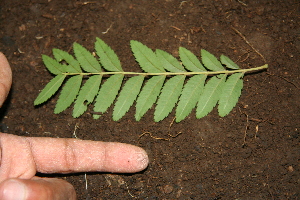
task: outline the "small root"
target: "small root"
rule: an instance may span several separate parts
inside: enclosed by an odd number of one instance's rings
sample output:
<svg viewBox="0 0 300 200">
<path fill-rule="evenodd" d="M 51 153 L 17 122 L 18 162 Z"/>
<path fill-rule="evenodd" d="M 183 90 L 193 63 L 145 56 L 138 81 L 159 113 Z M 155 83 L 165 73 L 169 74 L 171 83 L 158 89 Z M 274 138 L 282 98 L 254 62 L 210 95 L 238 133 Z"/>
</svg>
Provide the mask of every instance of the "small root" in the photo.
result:
<svg viewBox="0 0 300 200">
<path fill-rule="evenodd" d="M 139 137 L 140 138 L 147 134 L 152 138 L 158 140 L 170 141 L 172 139 L 170 138 L 175 138 L 179 135 L 183 133 L 181 132 L 177 133 L 176 135 L 172 135 L 168 133 L 169 138 L 164 138 L 153 136 L 151 132 L 146 132 L 142 133 Z"/>
<path fill-rule="evenodd" d="M 262 58 L 265 63 L 266 63 L 266 59 L 264 57 L 259 51 L 254 48 L 252 44 L 248 41 L 244 35 L 235 28 L 232 26 L 230 27 L 246 42 L 258 55 Z"/>
</svg>

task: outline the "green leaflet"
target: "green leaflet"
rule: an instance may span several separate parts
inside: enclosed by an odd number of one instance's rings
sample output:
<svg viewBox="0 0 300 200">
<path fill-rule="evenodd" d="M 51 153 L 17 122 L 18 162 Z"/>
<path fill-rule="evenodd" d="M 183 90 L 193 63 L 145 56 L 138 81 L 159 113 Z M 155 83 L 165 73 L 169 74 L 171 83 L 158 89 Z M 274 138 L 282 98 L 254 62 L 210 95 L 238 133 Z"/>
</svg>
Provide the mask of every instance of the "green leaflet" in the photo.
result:
<svg viewBox="0 0 300 200">
<path fill-rule="evenodd" d="M 119 59 L 113 50 L 103 41 L 97 37 L 96 40 L 95 45 L 95 49 L 100 61 L 105 69 L 109 71 L 123 71 Z"/>
<path fill-rule="evenodd" d="M 55 114 L 57 114 L 63 111 L 69 107 L 74 101 L 79 91 L 81 84 L 82 80 L 82 76 L 80 75 L 78 75 L 70 77 L 64 86 L 61 92 L 55 108 L 54 111 Z"/>
<path fill-rule="evenodd" d="M 136 121 L 139 121 L 144 114 L 149 110 L 156 101 L 158 96 L 160 92 L 166 77 L 164 76 L 155 76 L 151 78 L 150 78 L 146 83 L 139 95 L 136 102 L 136 112 L 135 117 Z"/>
<path fill-rule="evenodd" d="M 220 74 L 222 75 L 215 76 L 210 79 L 207 83 L 204 88 L 204 90 L 199 99 L 196 111 L 196 116 L 197 118 L 201 118 L 207 115 L 215 106 L 220 98 L 220 96 L 222 92 L 222 88 L 224 84 L 226 78 L 226 74 Z"/>
<path fill-rule="evenodd" d="M 203 49 L 201 51 L 202 62 L 206 68 L 207 68 L 213 71 L 221 71 L 225 70 L 224 68 L 218 59 L 213 55 L 207 51 Z"/>
<path fill-rule="evenodd" d="M 66 71 L 70 72 L 71 73 L 81 73 L 82 71 L 80 67 L 80 65 L 78 61 L 74 59 L 74 57 L 68 53 L 59 49 L 54 48 L 53 50 L 53 54 L 56 60 L 60 62 L 64 60 L 65 61 L 69 64 L 67 65 L 66 66 Z"/>
<path fill-rule="evenodd" d="M 161 66 L 159 61 L 156 55 L 151 49 L 139 42 L 134 40 L 131 40 L 130 42 L 132 50 L 137 62 L 139 63 L 141 68 L 146 72 L 156 73 L 165 72 L 164 68 Z"/>
<path fill-rule="evenodd" d="M 164 67 L 167 70 L 171 72 L 184 72 L 186 71 L 182 65 L 180 64 L 178 60 L 168 53 L 162 50 L 158 49 L 156 50 L 156 54 L 160 63 L 160 65 Z"/>
<path fill-rule="evenodd" d="M 95 44 L 95 50 L 99 59 L 95 58 L 87 49 L 77 43 L 73 44 L 75 58 L 67 52 L 57 49 L 53 49 L 54 59 L 42 54 L 42 58 L 49 72 L 56 75 L 45 87 L 40 93 L 34 102 L 35 106 L 46 101 L 56 93 L 61 86 L 62 90 L 53 113 L 59 113 L 66 109 L 74 102 L 74 106 L 72 116 L 75 118 L 83 114 L 87 109 L 89 104 L 94 104 L 93 112 L 93 118 L 97 119 L 114 103 L 113 113 L 112 115 L 114 120 L 120 120 L 135 102 L 135 118 L 138 122 L 148 110 L 156 103 L 154 114 L 154 122 L 162 121 L 175 108 L 175 115 L 176 123 L 184 120 L 196 106 L 196 117 L 199 118 L 206 116 L 218 103 L 218 112 L 221 117 L 226 116 L 235 106 L 240 96 L 243 85 L 243 75 L 247 72 L 258 70 L 266 69 L 269 65 L 248 69 L 239 69 L 239 66 L 226 56 L 221 55 L 220 61 L 213 55 L 202 49 L 200 60 L 190 51 L 182 47 L 179 48 L 179 56 L 182 64 L 172 55 L 162 50 L 158 49 L 154 51 L 137 41 L 130 41 L 131 49 L 136 60 L 144 72 L 123 72 L 121 65 L 120 60 L 113 50 L 101 39 L 97 38 Z M 65 84 L 62 84 L 68 75 L 69 77 Z M 86 81 L 82 84 L 83 77 Z M 145 77 L 148 80 L 144 83 Z M 129 76 L 128 78 L 124 79 L 125 76 Z M 103 76 L 106 80 L 102 81 Z M 188 80 L 184 83 L 187 76 Z M 207 77 L 210 77 L 207 82 Z"/>
<path fill-rule="evenodd" d="M 220 99 L 218 103 L 219 104 L 218 109 L 219 115 L 222 117 L 226 116 L 234 107 L 238 101 L 239 98 L 241 94 L 241 91 L 243 87 L 243 80 L 240 78 L 242 78 L 244 74 L 242 73 L 235 73 L 237 74 L 233 74 L 228 78 L 223 87 L 222 92 L 220 96 Z"/>
<path fill-rule="evenodd" d="M 162 89 L 161 93 L 158 100 L 157 105 L 155 109 L 154 116 L 154 122 L 158 122 L 162 120 L 169 115 L 178 100 L 179 96 L 181 93 L 185 77 L 184 75 L 179 75 L 171 78 L 167 81 Z"/>
<path fill-rule="evenodd" d="M 55 94 L 62 84 L 64 80 L 66 77 L 66 75 L 61 74 L 56 76 L 45 86 L 45 87 L 34 101 L 34 105 L 38 105 L 45 102 L 46 101 L 52 96 Z"/>
<path fill-rule="evenodd" d="M 176 122 L 180 122 L 188 116 L 192 110 L 196 105 L 202 92 L 204 87 L 204 83 L 207 77 L 206 75 L 195 75 L 188 80 L 184 87 L 177 106 L 176 113 Z"/>
<path fill-rule="evenodd" d="M 85 48 L 79 44 L 75 42 L 73 45 L 73 50 L 75 55 L 83 70 L 84 70 L 87 72 L 102 72 L 100 64 L 94 56 Z"/>
<path fill-rule="evenodd" d="M 239 69 L 239 66 L 232 61 L 231 59 L 224 55 L 221 55 L 220 58 L 220 60 L 222 64 L 226 65 L 227 68 L 234 69 Z"/>
<path fill-rule="evenodd" d="M 73 111 L 72 116 L 75 118 L 79 117 L 81 115 L 87 110 L 87 106 L 91 103 L 92 103 L 94 99 L 97 94 L 101 83 L 102 77 L 102 75 L 96 75 L 92 76 L 86 81 L 84 85 L 81 89 L 75 102 Z"/>
<path fill-rule="evenodd" d="M 140 91 L 142 84 L 144 80 L 144 76 L 134 76 L 136 77 L 132 77 L 128 80 L 126 82 L 124 86 L 121 91 L 114 108 L 113 113 L 113 120 L 116 121 L 122 118 L 129 109 L 134 102 L 136 98 Z"/>
<path fill-rule="evenodd" d="M 61 64 L 56 60 L 46 55 L 42 55 L 42 59 L 45 65 L 49 71 L 53 74 L 57 75 L 62 73 L 65 72 L 65 66 Z"/>
<path fill-rule="evenodd" d="M 196 56 L 191 52 L 185 48 L 183 47 L 179 47 L 179 55 L 182 62 L 186 69 L 191 70 L 189 71 L 198 72 L 207 71 L 203 66 Z"/>
<path fill-rule="evenodd" d="M 115 74 L 108 78 L 100 88 L 100 89 L 96 98 L 96 102 L 94 105 L 94 112 L 102 112 L 100 113 L 106 112 L 106 111 L 111 105 L 114 101 L 122 84 L 122 83 L 124 76 L 125 75 L 119 74 Z M 97 119 L 100 116 L 98 115 L 93 115 L 95 116 L 93 117 Z"/>
</svg>

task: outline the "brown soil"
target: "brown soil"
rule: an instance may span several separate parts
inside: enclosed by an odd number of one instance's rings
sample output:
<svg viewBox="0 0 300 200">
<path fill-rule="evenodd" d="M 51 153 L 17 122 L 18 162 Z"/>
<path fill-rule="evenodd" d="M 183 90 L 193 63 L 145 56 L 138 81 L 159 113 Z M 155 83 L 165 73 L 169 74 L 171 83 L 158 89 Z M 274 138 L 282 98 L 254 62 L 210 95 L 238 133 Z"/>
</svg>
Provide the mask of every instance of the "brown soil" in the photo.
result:
<svg viewBox="0 0 300 200">
<path fill-rule="evenodd" d="M 72 137 L 75 125 L 79 126 L 77 137 L 83 139 L 124 142 L 140 146 L 146 149 L 150 158 L 150 166 L 141 173 L 127 175 L 119 174 L 87 173 L 87 190 L 84 173 L 60 176 L 69 181 L 75 186 L 79 199 L 263 199 L 300 199 L 299 186 L 300 182 L 299 143 L 300 116 L 299 91 L 299 55 L 300 47 L 299 0 L 214 0 L 190 0 L 186 1 L 166 0 L 155 1 L 133 0 L 64 1 L 56 0 L 2 0 L 0 4 L 1 12 L 0 35 L 1 39 L 0 50 L 9 58 L 13 71 L 13 87 L 5 107 L 1 109 L 2 131 L 17 135 L 30 136 Z M 195 119 L 195 111 L 186 119 L 178 124 L 172 123 L 174 113 L 161 122 L 153 123 L 153 109 L 139 122 L 135 122 L 133 107 L 119 122 L 114 122 L 111 117 L 111 109 L 99 120 L 93 120 L 90 114 L 86 113 L 78 119 L 71 118 L 71 108 L 59 115 L 52 114 L 58 95 L 40 107 L 34 107 L 33 103 L 39 92 L 52 77 L 43 64 L 41 58 L 41 54 L 51 55 L 52 48 L 57 48 L 72 52 L 72 43 L 76 41 L 91 50 L 96 37 L 100 37 L 116 51 L 125 71 L 136 71 L 140 70 L 132 55 L 129 44 L 132 39 L 140 41 L 153 49 L 162 49 L 178 57 L 178 49 L 181 45 L 198 55 L 201 48 L 205 49 L 217 56 L 225 54 L 234 60 L 244 69 L 269 63 L 269 70 L 248 75 L 244 78 L 244 88 L 238 104 L 228 116 L 220 118 L 215 110 L 203 119 Z M 262 54 L 261 56 L 251 48 L 249 44 Z M 235 30 L 239 31 L 245 38 L 241 37 Z M 146 132 L 152 133 L 140 136 Z"/>
</svg>

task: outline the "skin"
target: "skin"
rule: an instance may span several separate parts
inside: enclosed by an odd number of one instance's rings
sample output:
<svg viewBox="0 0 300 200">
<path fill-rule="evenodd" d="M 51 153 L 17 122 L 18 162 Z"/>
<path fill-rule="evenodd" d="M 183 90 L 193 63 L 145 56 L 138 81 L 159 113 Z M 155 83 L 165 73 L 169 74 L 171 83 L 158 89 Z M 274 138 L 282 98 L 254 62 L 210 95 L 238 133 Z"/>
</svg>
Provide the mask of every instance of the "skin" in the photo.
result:
<svg viewBox="0 0 300 200">
<path fill-rule="evenodd" d="M 64 180 L 53 178 L 42 178 L 34 176 L 37 172 L 46 173 L 69 173 L 99 171 L 103 172 L 126 173 L 134 173 L 145 169 L 148 165 L 148 158 L 147 154 L 142 148 L 127 144 L 112 142 L 104 142 L 74 139 L 60 138 L 32 137 L 22 137 L 9 134 L 0 133 L 0 200 L 18 199 L 27 200 L 33 200 L 37 199 L 41 200 L 63 200 L 67 199 L 72 200 L 76 200 L 76 194 L 72 185 Z M 11 70 L 8 62 L 4 55 L 0 51 L 0 105 L 1 107 L 9 92 L 12 80 L 11 75 Z"/>
<path fill-rule="evenodd" d="M 5 100 L 9 92 L 12 82 L 12 72 L 8 62 L 5 56 L 0 52 L 0 107 L 1 107 Z"/>
</svg>

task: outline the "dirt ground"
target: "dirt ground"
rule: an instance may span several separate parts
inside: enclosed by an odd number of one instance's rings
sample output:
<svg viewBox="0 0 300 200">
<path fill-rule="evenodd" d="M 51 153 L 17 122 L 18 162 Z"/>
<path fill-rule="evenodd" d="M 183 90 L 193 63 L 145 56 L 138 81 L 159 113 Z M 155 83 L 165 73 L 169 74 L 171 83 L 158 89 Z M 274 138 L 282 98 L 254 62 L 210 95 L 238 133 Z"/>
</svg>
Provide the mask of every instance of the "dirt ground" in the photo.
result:
<svg viewBox="0 0 300 200">
<path fill-rule="evenodd" d="M 83 139 L 125 142 L 143 147 L 149 154 L 151 165 L 141 173 L 128 174 L 88 173 L 75 174 L 59 176 L 73 183 L 79 199 L 202 199 L 210 200 L 223 199 L 300 199 L 299 131 L 300 127 L 299 74 L 300 28 L 299 24 L 300 4 L 299 0 L 213 0 L 189 0 L 185 1 L 169 0 L 123 0 L 67 1 L 53 0 L 1 0 L 0 5 L 0 49 L 7 57 L 11 64 L 13 72 L 13 87 L 8 100 L 1 110 L 1 131 L 23 136 L 72 137 L 76 125 L 80 128 L 76 130 L 77 137 Z M 57 95 L 48 102 L 39 107 L 34 107 L 33 103 L 39 92 L 52 77 L 43 64 L 41 54 L 52 56 L 52 47 L 72 52 L 72 44 L 76 41 L 92 51 L 96 37 L 100 37 L 115 50 L 121 61 L 123 69 L 127 71 L 140 71 L 130 49 L 129 41 L 133 39 L 141 42 L 153 49 L 162 49 L 178 57 L 178 48 L 182 46 L 199 55 L 200 49 L 205 49 L 217 56 L 224 54 L 236 61 L 243 68 L 258 67 L 268 62 L 269 70 L 246 75 L 244 79 L 244 88 L 238 104 L 228 116 L 220 118 L 215 110 L 202 119 L 195 119 L 195 111 L 181 123 L 172 123 L 174 112 L 162 122 L 153 123 L 153 108 L 138 122 L 134 121 L 134 107 L 118 122 L 112 121 L 112 108 L 98 120 L 93 120 L 91 114 L 87 112 L 77 119 L 71 118 L 71 108 L 59 115 L 53 113 Z"/>
</svg>

